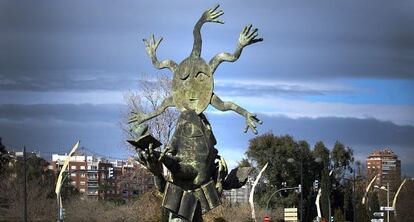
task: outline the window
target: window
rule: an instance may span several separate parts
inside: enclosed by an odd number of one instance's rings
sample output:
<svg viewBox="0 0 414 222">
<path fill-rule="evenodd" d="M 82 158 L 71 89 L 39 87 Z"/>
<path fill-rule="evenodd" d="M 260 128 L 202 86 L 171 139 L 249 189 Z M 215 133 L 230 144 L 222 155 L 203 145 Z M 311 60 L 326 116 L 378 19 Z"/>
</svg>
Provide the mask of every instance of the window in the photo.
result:
<svg viewBox="0 0 414 222">
<path fill-rule="evenodd" d="M 80 185 L 85 185 L 85 181 L 80 181 Z"/>
<path fill-rule="evenodd" d="M 71 173 L 71 177 L 76 177 L 76 173 Z"/>
<path fill-rule="evenodd" d="M 76 168 L 76 166 L 72 165 L 71 168 L 73 170 L 77 169 Z"/>
<path fill-rule="evenodd" d="M 81 188 L 79 191 L 83 193 L 85 192 L 85 189 Z"/>
<path fill-rule="evenodd" d="M 81 171 L 82 170 L 85 170 L 85 166 L 80 166 Z"/>
<path fill-rule="evenodd" d="M 80 175 L 83 179 L 85 177 L 85 173 L 81 173 Z"/>
<path fill-rule="evenodd" d="M 75 186 L 76 186 L 76 181 L 71 181 L 71 184 Z"/>
</svg>

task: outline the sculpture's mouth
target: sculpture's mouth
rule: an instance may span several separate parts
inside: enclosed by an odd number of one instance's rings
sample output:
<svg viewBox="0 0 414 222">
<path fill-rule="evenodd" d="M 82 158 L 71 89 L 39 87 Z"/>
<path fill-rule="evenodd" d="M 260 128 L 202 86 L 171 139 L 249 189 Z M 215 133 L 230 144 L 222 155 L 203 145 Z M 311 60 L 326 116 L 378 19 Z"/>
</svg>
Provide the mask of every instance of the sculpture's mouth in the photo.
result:
<svg viewBox="0 0 414 222">
<path fill-rule="evenodd" d="M 189 101 L 189 105 L 190 109 L 196 110 L 197 108 L 199 99 L 197 98 L 190 98 Z"/>
</svg>

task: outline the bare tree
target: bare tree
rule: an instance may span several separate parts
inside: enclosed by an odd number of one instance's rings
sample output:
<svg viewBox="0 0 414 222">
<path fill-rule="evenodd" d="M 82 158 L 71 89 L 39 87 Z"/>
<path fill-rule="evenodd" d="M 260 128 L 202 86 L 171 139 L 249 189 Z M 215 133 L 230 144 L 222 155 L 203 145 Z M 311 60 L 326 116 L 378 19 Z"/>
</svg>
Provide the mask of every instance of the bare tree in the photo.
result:
<svg viewBox="0 0 414 222">
<path fill-rule="evenodd" d="M 26 198 L 27 202 L 27 217 L 29 221 L 52 221 L 56 215 L 56 203 L 54 195 L 54 186 L 56 181 L 55 176 L 51 171 L 46 169 L 46 160 L 35 157 L 27 160 L 27 167 L 20 159 L 11 159 L 8 165 L 0 171 L 0 221 L 20 221 L 24 216 L 24 199 Z M 24 179 L 23 172 L 23 167 L 26 167 L 28 172 L 26 183 Z M 26 196 L 22 189 L 25 185 L 27 188 Z"/>
<path fill-rule="evenodd" d="M 172 81 L 167 75 L 158 75 L 152 78 L 147 75 L 142 75 L 138 83 L 138 90 L 129 92 L 124 95 L 124 98 L 127 104 L 127 111 L 124 116 L 122 125 L 126 136 L 128 139 L 136 137 L 135 132 L 131 131 L 131 127 L 134 123 L 131 125 L 127 123 L 133 113 L 144 114 L 152 112 L 158 108 L 164 100 L 172 95 Z M 152 135 L 158 139 L 165 147 L 175 127 L 175 124 L 180 113 L 174 108 L 168 108 L 160 115 L 146 122 L 149 126 Z"/>
<path fill-rule="evenodd" d="M 128 195 L 141 195 L 141 194 L 146 192 L 151 189 L 154 185 L 154 183 L 152 179 L 152 175 L 148 171 L 143 168 L 139 166 L 137 166 L 131 169 L 126 168 L 121 176 L 120 175 L 117 179 L 119 182 L 120 189 L 124 191 L 128 191 Z"/>
</svg>

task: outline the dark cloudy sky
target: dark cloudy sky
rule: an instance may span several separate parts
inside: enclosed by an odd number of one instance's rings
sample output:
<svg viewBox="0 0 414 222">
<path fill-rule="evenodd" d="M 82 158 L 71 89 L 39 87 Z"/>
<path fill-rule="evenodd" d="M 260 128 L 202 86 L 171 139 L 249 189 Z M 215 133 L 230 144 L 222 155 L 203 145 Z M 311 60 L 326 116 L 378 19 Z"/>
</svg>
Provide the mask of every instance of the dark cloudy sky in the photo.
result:
<svg viewBox="0 0 414 222">
<path fill-rule="evenodd" d="M 222 64 L 215 73 L 216 93 L 224 99 L 233 101 L 259 115 L 265 122 L 259 129 L 260 133 L 290 134 L 296 138 L 308 140 L 312 146 L 320 139 L 330 147 L 338 140 L 354 149 L 356 157 L 363 160 L 368 153 L 375 149 L 390 147 L 401 157 L 403 172 L 414 177 L 414 1 L 367 1 L 260 1 L 220 1 L 224 13 L 225 25 L 210 23 L 203 27 L 203 57 L 208 60 L 217 53 L 225 51 L 233 52 L 243 25 L 253 23 L 265 41 L 246 48 L 238 62 Z M 6 145 L 18 149 L 25 145 L 31 150 L 40 150 L 45 156 L 58 152 L 66 152 L 77 139 L 81 139 L 83 146 L 98 153 L 115 157 L 124 157 L 130 154 L 123 145 L 122 133 L 119 125 L 121 113 L 125 110 L 123 93 L 136 89 L 140 74 L 156 75 L 170 72 L 155 70 L 145 52 L 142 40 L 152 34 L 165 37 L 157 52 L 159 59 L 171 58 L 178 63 L 188 56 L 192 48 L 192 27 L 203 12 L 217 1 L 155 1 L 76 1 L 0 1 L 0 135 Z M 242 134 L 244 119 L 232 113 L 221 113 L 210 107 L 207 112 L 218 140 L 218 148 L 231 165 L 242 157 L 253 134 Z"/>
</svg>

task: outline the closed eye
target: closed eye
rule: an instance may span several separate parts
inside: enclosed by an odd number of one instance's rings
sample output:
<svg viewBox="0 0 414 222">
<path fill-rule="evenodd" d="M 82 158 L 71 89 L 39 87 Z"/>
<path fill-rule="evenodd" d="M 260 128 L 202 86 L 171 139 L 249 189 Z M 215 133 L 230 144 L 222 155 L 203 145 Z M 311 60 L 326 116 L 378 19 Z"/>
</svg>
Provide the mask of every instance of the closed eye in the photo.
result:
<svg viewBox="0 0 414 222">
<path fill-rule="evenodd" d="M 187 73 L 189 74 L 185 73 L 183 74 L 181 74 L 180 77 L 181 80 L 186 80 L 189 76 L 191 74 Z"/>
<path fill-rule="evenodd" d="M 195 77 L 196 78 L 201 80 L 202 81 L 208 77 L 208 75 L 206 73 L 202 72 L 198 72 Z"/>
</svg>

